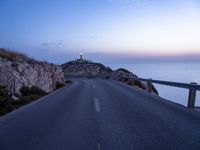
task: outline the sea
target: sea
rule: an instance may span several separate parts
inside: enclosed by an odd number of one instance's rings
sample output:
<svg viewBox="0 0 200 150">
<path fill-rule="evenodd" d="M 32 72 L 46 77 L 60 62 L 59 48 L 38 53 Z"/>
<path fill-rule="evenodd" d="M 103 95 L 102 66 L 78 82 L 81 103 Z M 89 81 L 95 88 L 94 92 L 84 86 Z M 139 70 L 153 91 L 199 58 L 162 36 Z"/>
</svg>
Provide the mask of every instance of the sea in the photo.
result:
<svg viewBox="0 0 200 150">
<path fill-rule="evenodd" d="M 162 63 L 143 63 L 123 64 L 109 64 L 113 70 L 114 69 L 121 68 L 125 68 L 132 72 L 138 76 L 144 78 L 150 78 L 158 80 L 170 81 L 177 82 L 189 83 L 194 82 L 200 84 L 200 62 L 172 62 L 168 63 L 164 62 Z M 188 101 L 188 96 L 189 90 L 187 89 L 180 88 L 162 85 L 154 84 L 159 93 L 160 96 L 166 99 L 186 106 Z M 200 91 L 197 91 L 196 103 L 195 104 L 196 106 L 200 106 Z"/>
</svg>

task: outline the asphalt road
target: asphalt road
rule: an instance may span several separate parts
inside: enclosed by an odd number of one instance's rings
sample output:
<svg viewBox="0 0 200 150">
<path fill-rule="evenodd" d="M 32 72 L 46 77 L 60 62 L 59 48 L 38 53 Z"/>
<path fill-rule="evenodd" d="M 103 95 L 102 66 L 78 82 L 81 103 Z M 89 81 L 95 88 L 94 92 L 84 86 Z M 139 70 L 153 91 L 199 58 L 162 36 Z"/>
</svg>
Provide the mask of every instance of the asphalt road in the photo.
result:
<svg viewBox="0 0 200 150">
<path fill-rule="evenodd" d="M 75 82 L 69 86 L 67 86 L 37 101 L 23 107 L 0 118 L 0 150 L 200 150 L 200 113 L 161 99 L 157 96 L 151 95 L 145 92 L 113 81 L 95 80 L 88 80 L 84 79 Z"/>
</svg>

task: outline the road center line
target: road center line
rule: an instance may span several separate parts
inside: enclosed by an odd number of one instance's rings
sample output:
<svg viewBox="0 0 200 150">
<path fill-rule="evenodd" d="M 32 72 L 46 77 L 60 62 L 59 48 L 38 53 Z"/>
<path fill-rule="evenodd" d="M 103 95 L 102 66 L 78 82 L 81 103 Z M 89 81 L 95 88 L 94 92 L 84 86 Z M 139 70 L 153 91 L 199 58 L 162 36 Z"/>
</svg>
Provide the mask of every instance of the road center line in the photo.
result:
<svg viewBox="0 0 200 150">
<path fill-rule="evenodd" d="M 98 144 L 98 150 L 101 150 L 100 144 Z"/>
<path fill-rule="evenodd" d="M 98 98 L 94 98 L 94 102 L 95 110 L 96 112 L 100 112 L 100 106 L 99 99 Z"/>
</svg>

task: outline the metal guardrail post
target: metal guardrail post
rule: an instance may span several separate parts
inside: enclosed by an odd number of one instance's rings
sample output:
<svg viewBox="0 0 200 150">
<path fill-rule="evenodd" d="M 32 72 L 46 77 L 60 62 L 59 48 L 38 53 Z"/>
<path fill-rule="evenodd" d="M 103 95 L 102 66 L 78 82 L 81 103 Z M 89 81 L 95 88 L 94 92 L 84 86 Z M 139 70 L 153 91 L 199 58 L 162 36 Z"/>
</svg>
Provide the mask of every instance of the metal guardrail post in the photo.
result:
<svg viewBox="0 0 200 150">
<path fill-rule="evenodd" d="M 153 79 L 149 79 L 147 82 L 147 84 L 148 92 L 151 93 L 152 91 L 152 85 L 151 80 Z"/>
<path fill-rule="evenodd" d="M 166 81 L 158 80 L 154 80 L 150 78 L 150 79 L 139 78 L 137 77 L 138 78 L 133 78 L 134 80 L 145 81 L 147 84 L 148 92 L 151 93 L 153 89 L 152 84 L 152 83 L 164 85 L 169 86 L 176 87 L 180 88 L 189 89 L 188 101 L 188 105 L 187 106 L 192 109 L 195 108 L 195 104 L 196 94 L 197 91 L 200 91 L 200 85 L 196 84 L 198 83 L 191 82 L 190 84 L 186 83 L 176 82 Z"/>
<path fill-rule="evenodd" d="M 196 89 L 191 87 L 189 90 L 188 101 L 188 108 L 194 109 L 195 105 L 196 93 Z M 191 85 L 197 85 L 197 83 L 192 82 Z"/>
</svg>

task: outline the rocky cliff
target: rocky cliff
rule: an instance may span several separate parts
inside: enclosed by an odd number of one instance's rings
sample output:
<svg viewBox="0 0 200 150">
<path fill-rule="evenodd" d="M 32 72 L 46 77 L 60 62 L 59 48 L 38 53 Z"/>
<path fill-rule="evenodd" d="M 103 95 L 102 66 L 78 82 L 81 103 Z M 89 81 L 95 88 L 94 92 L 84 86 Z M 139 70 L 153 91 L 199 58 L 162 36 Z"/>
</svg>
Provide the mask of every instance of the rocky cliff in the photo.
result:
<svg viewBox="0 0 200 150">
<path fill-rule="evenodd" d="M 134 78 L 135 78 L 138 76 L 129 71 L 125 69 L 121 68 L 118 69 L 113 71 L 112 72 L 109 77 L 109 79 L 116 80 L 127 84 L 131 86 L 135 86 L 141 89 L 148 91 L 148 87 L 147 82 L 145 82 L 133 79 Z M 153 84 L 150 84 L 152 92 L 152 94 L 154 94 L 158 95 L 158 91 L 156 89 Z"/>
<path fill-rule="evenodd" d="M 96 78 L 109 79 L 119 81 L 127 84 L 131 86 L 135 86 L 141 88 L 139 89 L 148 90 L 147 83 L 133 79 L 133 77 L 137 77 L 136 75 L 129 71 L 125 69 L 122 68 L 115 70 L 110 69 L 112 68 L 106 67 L 102 64 L 93 62 L 83 59 L 79 59 L 77 60 L 71 61 L 66 63 L 62 65 L 61 66 L 63 70 L 64 74 L 66 78 L 72 78 L 83 77 Z M 152 94 L 154 94 L 158 95 L 158 92 L 154 86 L 152 84 Z"/>
<path fill-rule="evenodd" d="M 67 78 L 74 77 L 72 78 L 79 77 L 83 77 L 94 78 L 92 77 L 99 78 L 105 78 L 112 73 L 112 69 L 108 68 L 110 67 L 105 67 L 105 66 L 99 63 L 95 63 L 87 60 L 82 59 L 84 60 L 78 59 L 80 60 L 71 61 L 66 63 L 62 65 L 61 66 L 63 70 L 65 77 Z"/>
<path fill-rule="evenodd" d="M 47 92 L 49 92 L 55 89 L 55 86 L 57 82 L 64 83 L 64 75 L 62 70 L 60 66 L 52 64 L 50 64 L 46 62 L 40 62 L 30 58 L 22 54 L 17 53 L 5 50 L 6 49 L 0 49 L 0 85 L 2 86 L 6 86 L 7 89 L 12 93 L 20 93 L 19 91 L 20 89 L 23 85 L 28 86 L 36 86 Z"/>
</svg>

